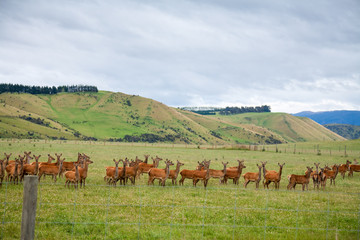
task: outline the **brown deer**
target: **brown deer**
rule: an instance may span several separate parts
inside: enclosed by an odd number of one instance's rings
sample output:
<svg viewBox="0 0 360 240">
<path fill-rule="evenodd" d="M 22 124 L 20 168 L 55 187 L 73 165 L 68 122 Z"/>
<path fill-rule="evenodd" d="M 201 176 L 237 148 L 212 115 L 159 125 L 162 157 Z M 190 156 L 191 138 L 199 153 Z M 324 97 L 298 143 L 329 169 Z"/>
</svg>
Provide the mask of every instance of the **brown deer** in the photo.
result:
<svg viewBox="0 0 360 240">
<path fill-rule="evenodd" d="M 170 172 L 169 166 L 174 165 L 171 161 L 167 160 L 165 162 L 166 166 L 165 169 L 161 169 L 155 168 L 150 169 L 149 174 L 148 172 L 149 177 L 148 181 L 148 185 L 152 184 L 153 185 L 155 179 L 159 179 L 161 181 L 161 185 L 164 186 L 165 186 L 165 183 L 169 176 Z"/>
<path fill-rule="evenodd" d="M 159 164 L 159 163 L 162 159 L 157 156 L 154 158 L 152 158 L 153 162 L 153 164 L 149 164 L 144 162 L 139 163 L 136 179 L 140 179 L 140 175 L 144 174 L 149 172 L 151 168 L 157 168 Z M 146 160 L 147 162 L 147 157 Z"/>
<path fill-rule="evenodd" d="M 6 158 L 5 162 L 5 166 L 3 167 L 6 167 L 9 163 L 10 165 L 10 160 L 9 162 L 10 157 L 12 154 L 13 153 L 8 154 L 4 153 L 4 154 Z M 15 161 L 11 161 L 14 163 L 15 163 Z"/>
<path fill-rule="evenodd" d="M 7 181 L 9 182 L 13 181 L 14 183 L 18 184 L 18 180 L 19 172 L 18 166 L 21 162 L 22 164 L 22 160 L 15 159 L 15 163 L 9 165 L 5 168 L 7 172 Z"/>
<path fill-rule="evenodd" d="M 310 175 L 313 181 L 314 186 L 314 190 L 315 190 L 316 186 L 318 190 L 319 188 L 320 183 L 321 185 L 321 178 L 318 170 L 319 168 L 320 163 L 314 163 L 314 164 L 316 168 L 317 169 L 310 174 L 312 175 Z M 306 172 L 305 173 L 306 175 Z"/>
<path fill-rule="evenodd" d="M 57 179 L 57 176 L 58 174 L 60 178 L 60 176 L 64 170 L 62 166 L 64 159 L 63 160 L 59 160 L 59 166 L 47 165 L 41 165 L 39 168 L 38 179 L 40 183 L 41 176 L 45 174 L 48 175 L 52 175 L 55 183 Z"/>
<path fill-rule="evenodd" d="M 331 186 L 333 182 L 335 187 L 335 180 L 337 176 L 339 168 L 339 165 L 335 164 L 333 170 L 327 166 L 325 166 L 324 174 L 326 175 L 327 179 L 330 179 L 330 184 Z"/>
<path fill-rule="evenodd" d="M 348 170 L 349 170 L 348 177 L 353 176 L 353 172 L 360 172 L 360 165 L 358 165 L 358 163 L 356 159 L 353 160 L 354 164 L 350 164 Z"/>
<path fill-rule="evenodd" d="M 114 158 L 113 160 L 115 164 L 115 167 L 106 167 L 106 174 L 104 178 L 104 181 L 111 185 L 112 184 L 116 186 L 116 181 L 114 180 L 118 178 L 118 174 L 119 170 L 121 171 L 118 166 L 121 160 L 116 161 Z"/>
<path fill-rule="evenodd" d="M 88 168 L 89 164 L 93 163 L 94 162 L 90 160 L 88 156 L 86 156 L 85 158 L 84 156 L 82 163 L 83 161 L 83 167 L 78 167 L 78 169 L 80 177 L 80 189 L 83 186 L 85 188 L 86 179 L 88 174 Z M 73 168 L 72 170 L 74 170 Z M 75 163 L 74 164 L 75 166 Z M 79 166 L 79 163 L 78 164 Z"/>
<path fill-rule="evenodd" d="M 209 168 L 211 160 L 207 161 L 204 161 L 203 168 L 204 166 L 204 170 L 195 170 L 193 174 L 193 186 L 197 187 L 196 186 L 197 182 L 200 180 L 202 180 L 206 189 L 208 182 L 208 181 L 210 178 L 210 168 Z"/>
<path fill-rule="evenodd" d="M 227 180 L 229 179 L 233 179 L 233 183 L 237 185 L 239 184 L 239 179 L 241 175 L 243 167 L 244 168 L 246 168 L 247 167 L 243 164 L 244 160 L 240 161 L 241 160 L 237 160 L 239 164 L 236 168 L 237 169 L 233 169 L 233 167 L 227 169 L 227 170 L 224 177 L 224 183 L 227 184 Z"/>
<path fill-rule="evenodd" d="M 228 167 L 227 170 L 237 170 L 238 168 L 238 166 L 231 166 L 233 167 Z M 242 164 L 243 164 L 244 160 L 236 160 L 239 162 Z"/>
<path fill-rule="evenodd" d="M 261 163 L 260 165 L 256 164 L 259 170 L 259 172 L 248 172 L 243 175 L 245 181 L 244 183 L 244 187 L 246 188 L 249 182 L 255 182 L 256 186 L 256 189 L 260 188 L 259 187 L 259 183 L 261 179 L 261 170 L 263 167 L 263 166 Z"/>
<path fill-rule="evenodd" d="M 0 188 L 2 185 L 2 183 L 5 176 L 5 159 L 1 160 L 0 158 Z"/>
<path fill-rule="evenodd" d="M 193 175 L 195 171 L 200 170 L 204 167 L 204 162 L 200 163 L 198 160 L 198 165 L 196 169 L 197 170 L 189 170 L 185 169 L 180 172 L 181 178 L 179 182 L 179 185 L 183 185 L 185 179 L 193 179 Z"/>
<path fill-rule="evenodd" d="M 74 163 L 75 169 L 75 171 L 66 171 L 64 174 L 66 179 L 65 184 L 65 188 L 67 184 L 68 188 L 70 188 L 70 183 L 72 183 L 74 187 L 74 188 L 78 188 L 78 183 L 80 179 L 79 168 L 78 170 L 79 164 Z"/>
<path fill-rule="evenodd" d="M 224 177 L 226 173 L 227 169 L 226 166 L 228 163 L 228 162 L 226 163 L 222 162 L 222 163 L 224 167 L 224 169 L 223 170 L 219 170 L 209 169 L 210 174 L 210 178 L 218 178 L 220 182 L 220 185 L 223 181 L 224 183 Z"/>
<path fill-rule="evenodd" d="M 261 160 L 261 162 L 263 169 L 263 176 L 265 179 L 265 175 L 268 173 L 275 173 L 273 174 L 278 173 L 274 170 L 267 170 L 266 167 L 267 161 L 263 162 Z"/>
<path fill-rule="evenodd" d="M 30 161 L 34 158 L 29 155 L 31 155 L 31 151 L 29 152 L 25 152 L 24 150 L 26 164 L 30 164 Z"/>
<path fill-rule="evenodd" d="M 37 175 L 38 173 L 39 168 L 39 164 L 38 161 L 41 156 L 42 155 L 37 156 L 33 155 L 33 156 L 35 159 L 35 164 L 25 164 L 23 167 L 23 174 L 21 176 L 21 182 L 24 177 L 24 175 Z"/>
<path fill-rule="evenodd" d="M 289 183 L 287 187 L 288 190 L 290 190 L 293 188 L 295 189 L 296 184 L 302 184 L 302 190 L 304 191 L 306 186 L 307 191 L 308 189 L 308 187 L 310 176 L 313 170 L 311 169 L 314 169 L 307 166 L 307 170 L 308 169 L 305 175 L 298 175 L 292 174 L 288 176 Z"/>
<path fill-rule="evenodd" d="M 338 170 L 341 175 L 343 178 L 344 180 L 345 176 L 345 173 L 348 171 L 349 167 L 349 166 L 351 163 L 348 159 L 345 164 L 341 164 L 339 167 L 339 170 Z"/>
<path fill-rule="evenodd" d="M 177 185 L 177 178 L 180 171 L 180 167 L 184 165 L 184 164 L 179 161 L 177 161 L 176 169 L 174 170 L 170 170 L 169 179 L 170 179 L 172 180 L 172 184 L 175 185 Z"/>
<path fill-rule="evenodd" d="M 127 177 L 128 178 L 129 178 L 132 184 L 135 185 L 135 181 L 137 174 L 139 166 L 139 162 L 137 161 L 135 161 L 133 165 L 132 164 L 131 168 L 129 163 L 129 167 L 125 167 L 125 175 L 124 177 L 126 182 Z"/>
<path fill-rule="evenodd" d="M 274 182 L 275 188 L 275 189 L 279 189 L 283 166 L 286 164 L 284 163 L 282 164 L 278 163 L 279 168 L 279 172 L 274 172 L 276 173 L 269 171 L 267 172 L 264 177 L 264 182 L 263 184 L 265 189 L 265 185 L 266 186 L 268 190 L 270 188 L 268 187 L 271 182 Z"/>
</svg>

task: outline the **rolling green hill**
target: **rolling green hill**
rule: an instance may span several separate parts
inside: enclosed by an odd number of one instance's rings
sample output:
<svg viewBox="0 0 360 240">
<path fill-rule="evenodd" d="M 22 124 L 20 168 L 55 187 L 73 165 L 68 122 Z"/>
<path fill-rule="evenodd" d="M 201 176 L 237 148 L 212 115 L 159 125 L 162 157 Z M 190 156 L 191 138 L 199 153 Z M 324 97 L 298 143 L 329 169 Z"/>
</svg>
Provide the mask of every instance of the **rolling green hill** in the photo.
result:
<svg viewBox="0 0 360 240">
<path fill-rule="evenodd" d="M 305 141 L 343 140 L 343 138 L 309 119 L 297 117 L 282 113 L 258 113 L 227 116 L 204 116 L 178 109 L 172 108 L 154 100 L 132 95 L 102 91 L 89 93 L 62 93 L 51 95 L 14 94 L 6 93 L 0 94 L 0 137 L 68 139 L 80 139 L 95 140 L 165 142 L 204 144 L 253 143 L 275 143 Z"/>
</svg>

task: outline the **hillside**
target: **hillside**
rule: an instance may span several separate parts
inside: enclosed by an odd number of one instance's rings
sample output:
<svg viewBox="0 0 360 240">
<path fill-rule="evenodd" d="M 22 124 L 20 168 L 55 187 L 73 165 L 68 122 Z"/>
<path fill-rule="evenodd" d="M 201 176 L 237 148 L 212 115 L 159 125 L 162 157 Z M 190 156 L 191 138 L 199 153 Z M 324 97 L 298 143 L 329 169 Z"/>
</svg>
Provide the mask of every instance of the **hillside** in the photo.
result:
<svg viewBox="0 0 360 240">
<path fill-rule="evenodd" d="M 360 137 L 360 126 L 358 126 L 347 124 L 326 124 L 323 126 L 334 132 L 347 139 L 359 139 Z"/>
<path fill-rule="evenodd" d="M 333 111 L 315 112 L 307 111 L 294 114 L 294 116 L 306 117 L 309 118 L 322 125 L 327 124 L 347 124 L 360 126 L 360 111 L 354 111 L 341 110 L 337 111 Z"/>
<path fill-rule="evenodd" d="M 278 135 L 282 137 L 285 141 L 292 142 L 317 141 L 330 141 L 343 140 L 343 138 L 310 119 L 302 117 L 296 117 L 289 114 L 281 113 L 244 113 L 246 114 L 230 115 L 229 116 L 217 115 L 216 117 L 225 121 L 236 123 L 240 124 L 248 129 L 252 129 L 256 126 L 261 126 L 263 129 Z"/>
<path fill-rule="evenodd" d="M 124 141 L 166 142 L 204 144 L 244 143 L 273 143 L 321 140 L 342 140 L 342 138 L 323 127 L 308 119 L 298 118 L 287 114 L 267 113 L 268 115 L 257 114 L 251 115 L 244 114 L 231 116 L 204 116 L 178 109 L 172 108 L 154 100 L 128 94 L 101 91 L 88 93 L 61 93 L 49 95 L 14 94 L 6 93 L 0 94 L 0 137 L 29 138 L 74 139 Z M 243 118 L 247 121 L 237 121 Z"/>
</svg>

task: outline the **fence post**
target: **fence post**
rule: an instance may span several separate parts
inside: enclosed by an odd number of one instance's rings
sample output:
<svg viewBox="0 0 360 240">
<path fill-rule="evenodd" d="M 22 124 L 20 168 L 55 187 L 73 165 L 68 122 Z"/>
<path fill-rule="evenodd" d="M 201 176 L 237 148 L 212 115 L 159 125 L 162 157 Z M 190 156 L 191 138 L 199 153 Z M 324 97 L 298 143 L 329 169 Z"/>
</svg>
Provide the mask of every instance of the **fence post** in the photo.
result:
<svg viewBox="0 0 360 240">
<path fill-rule="evenodd" d="M 37 195 L 38 177 L 36 176 L 25 176 L 24 179 L 23 203 L 22 215 L 21 230 L 21 240 L 34 240 L 35 226 L 36 209 L 37 203 Z"/>
</svg>

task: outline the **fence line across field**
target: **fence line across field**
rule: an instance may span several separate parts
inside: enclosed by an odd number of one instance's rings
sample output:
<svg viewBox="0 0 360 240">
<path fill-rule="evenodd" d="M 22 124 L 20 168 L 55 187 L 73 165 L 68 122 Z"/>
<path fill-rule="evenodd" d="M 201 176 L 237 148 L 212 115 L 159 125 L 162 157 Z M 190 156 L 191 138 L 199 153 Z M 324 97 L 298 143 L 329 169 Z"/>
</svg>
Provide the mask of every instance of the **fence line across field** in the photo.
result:
<svg viewBox="0 0 360 240">
<path fill-rule="evenodd" d="M 201 187 L 195 188 L 191 186 L 166 186 L 166 187 L 141 185 L 129 186 L 119 186 L 115 187 L 107 185 L 86 185 L 87 190 L 105 189 L 107 195 L 102 197 L 107 201 L 104 203 L 87 203 L 81 202 L 80 195 L 84 189 L 72 189 L 73 199 L 69 202 L 64 203 L 55 198 L 49 203 L 45 197 L 48 188 L 56 189 L 53 191 L 60 191 L 65 188 L 63 184 L 39 183 L 38 188 L 35 238 L 36 240 L 38 235 L 36 228 L 42 225 L 72 225 L 71 236 L 74 239 L 75 231 L 75 226 L 82 225 L 86 226 L 97 225 L 104 225 L 104 233 L 103 238 L 106 239 L 111 232 L 109 228 L 112 226 L 137 226 L 137 239 L 141 238 L 142 227 L 150 226 L 153 227 L 170 227 L 170 233 L 169 238 L 173 237 L 174 228 L 183 227 L 194 227 L 201 228 L 202 232 L 202 238 L 205 239 L 205 227 L 215 227 L 228 228 L 232 229 L 232 238 L 237 240 L 236 230 L 240 228 L 251 229 L 263 229 L 263 238 L 267 240 L 267 232 L 273 230 L 291 230 L 295 231 L 295 238 L 300 238 L 298 232 L 304 230 L 326 231 L 326 239 L 328 239 L 330 232 L 335 232 L 356 233 L 359 240 L 360 232 L 360 193 L 352 193 L 329 191 L 300 191 L 274 190 L 260 189 L 256 191 L 237 187 L 209 187 L 205 189 Z M 6 225 L 13 224 L 21 224 L 20 219 L 15 221 L 6 217 L 11 215 L 11 211 L 22 205 L 22 196 L 17 199 L 13 199 L 14 195 L 9 198 L 9 183 L 5 182 L 1 190 L 4 194 L 2 205 L 4 209 L 3 211 L 1 239 L 6 239 L 5 232 Z M 67 206 L 72 207 L 72 217 L 73 221 L 41 221 L 42 210 L 57 206 Z M 96 222 L 80 222 L 76 220 L 77 208 L 82 207 L 105 207 L 105 220 Z M 126 208 L 127 207 L 138 209 L 136 221 L 130 222 L 120 221 L 112 222 L 109 216 L 112 207 Z M 141 196 L 144 191 L 153 191 L 158 190 L 160 191 L 171 188 L 172 202 L 164 204 L 149 203 Z M 329 225 L 330 216 L 339 214 L 357 215 L 357 226 L 350 226 L 350 229 L 344 228 L 339 229 Z M 270 206 L 271 200 L 269 194 L 279 194 L 281 193 L 289 193 L 294 198 L 296 198 L 296 208 L 278 208 Z M 265 217 L 262 225 L 240 224 L 236 222 L 238 215 L 238 211 L 264 212 Z M 171 210 L 171 215 L 170 222 L 166 223 L 160 222 L 148 222 L 144 220 L 142 215 L 146 216 L 146 209 L 151 209 L 158 208 Z M 263 197 L 266 205 L 262 207 L 247 207 L 238 205 L 241 199 L 240 192 L 259 193 L 264 193 Z M 326 202 L 323 203 L 324 209 L 320 210 L 314 209 L 300 209 L 301 197 L 310 195 L 308 194 L 315 194 L 319 196 L 326 197 Z M 326 227 L 316 226 L 313 228 L 299 225 L 299 218 L 306 213 L 326 215 Z M 357 199 L 357 209 L 337 210 L 333 210 L 330 205 L 332 196 L 345 197 L 352 197 Z M 177 208 L 192 209 L 191 211 L 200 210 L 198 223 L 180 223 L 175 219 L 174 212 Z M 281 214 L 285 213 L 296 214 L 296 226 L 275 226 L 271 223 L 270 214 L 274 211 Z M 111 194 L 120 192 L 123 190 L 132 190 L 137 192 L 138 196 L 137 203 L 119 204 L 121 203 L 112 203 Z M 210 223 L 206 221 L 208 214 L 216 210 L 229 211 L 233 211 L 233 220 L 230 224 L 214 223 Z M 199 198 L 199 204 L 175 203 L 175 195 L 183 190 L 181 189 L 196 191 L 204 196 Z M 220 190 L 229 193 L 234 198 L 232 206 L 210 205 L 211 200 L 208 195 Z"/>
</svg>

